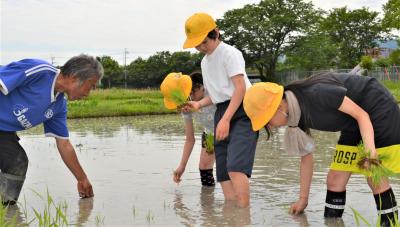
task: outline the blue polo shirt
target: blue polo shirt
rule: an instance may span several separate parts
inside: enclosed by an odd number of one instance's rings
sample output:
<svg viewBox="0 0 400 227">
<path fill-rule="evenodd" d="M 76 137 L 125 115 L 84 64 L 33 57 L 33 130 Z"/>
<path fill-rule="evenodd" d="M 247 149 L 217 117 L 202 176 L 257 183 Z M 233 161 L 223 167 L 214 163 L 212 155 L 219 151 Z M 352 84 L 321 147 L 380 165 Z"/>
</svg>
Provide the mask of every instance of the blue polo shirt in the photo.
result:
<svg viewBox="0 0 400 227">
<path fill-rule="evenodd" d="M 11 131 L 11 132 L 24 130 L 35 126 L 41 123 L 43 123 L 46 136 L 51 136 L 59 138 L 67 139 L 69 135 L 66 123 L 67 109 L 67 102 L 63 93 L 58 93 L 54 90 L 56 79 L 59 74 L 59 70 L 50 64 L 42 60 L 34 59 L 25 59 L 20 61 L 11 63 L 0 68 L 0 84 L 1 88 L 0 97 L 0 131 Z"/>
</svg>

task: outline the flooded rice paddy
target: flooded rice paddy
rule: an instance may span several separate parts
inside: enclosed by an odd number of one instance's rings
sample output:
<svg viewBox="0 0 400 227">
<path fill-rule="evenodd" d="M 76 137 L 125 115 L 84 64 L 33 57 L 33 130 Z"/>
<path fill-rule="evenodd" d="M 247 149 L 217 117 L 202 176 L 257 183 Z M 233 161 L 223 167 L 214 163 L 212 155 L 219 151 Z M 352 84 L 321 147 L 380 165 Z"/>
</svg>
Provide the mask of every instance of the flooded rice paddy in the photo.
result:
<svg viewBox="0 0 400 227">
<path fill-rule="evenodd" d="M 312 132 L 317 141 L 317 150 L 315 157 L 314 174 L 309 203 L 305 213 L 299 216 L 288 215 L 288 209 L 291 203 L 297 200 L 299 189 L 299 158 L 289 156 L 282 150 L 283 130 L 275 130 L 271 139 L 266 142 L 266 132 L 260 135 L 251 183 L 251 207 L 247 209 L 238 209 L 232 204 L 224 202 L 223 194 L 219 184 L 214 188 L 202 188 L 198 171 L 201 131 L 197 130 L 196 136 L 197 142 L 187 166 L 182 182 L 178 185 L 172 181 L 172 171 L 179 163 L 185 138 L 182 119 L 176 115 L 131 117 L 69 120 L 70 135 L 71 141 L 75 146 L 80 161 L 93 185 L 95 196 L 89 199 L 79 199 L 74 178 L 62 161 L 56 149 L 54 139 L 44 137 L 41 127 L 20 134 L 21 143 L 27 152 L 30 162 L 27 175 L 20 201 L 27 204 L 10 210 L 18 214 L 20 222 L 24 222 L 24 212 L 30 217 L 35 217 L 32 208 L 41 210 L 45 203 L 35 192 L 45 196 L 47 189 L 55 202 L 64 204 L 69 224 L 80 226 L 226 226 L 354 226 L 355 222 L 351 208 L 357 209 L 370 223 L 376 223 L 376 212 L 374 200 L 364 178 L 359 175 L 352 176 L 348 185 L 346 209 L 342 221 L 326 221 L 323 217 L 326 189 L 325 180 L 338 133 Z M 392 184 L 397 197 L 400 198 L 400 182 L 396 179 Z"/>
</svg>

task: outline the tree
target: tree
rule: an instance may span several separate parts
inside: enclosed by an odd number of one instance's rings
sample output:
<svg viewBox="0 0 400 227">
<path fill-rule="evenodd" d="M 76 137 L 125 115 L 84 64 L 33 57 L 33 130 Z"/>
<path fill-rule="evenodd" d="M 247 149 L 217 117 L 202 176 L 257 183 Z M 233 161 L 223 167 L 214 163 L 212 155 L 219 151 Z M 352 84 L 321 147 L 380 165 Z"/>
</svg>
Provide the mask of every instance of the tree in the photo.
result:
<svg viewBox="0 0 400 227">
<path fill-rule="evenodd" d="M 372 69 L 373 65 L 373 60 L 371 56 L 368 56 L 366 55 L 361 57 L 361 61 L 360 65 L 363 69 L 370 70 Z"/>
<path fill-rule="evenodd" d="M 136 87 L 152 87 L 159 86 L 166 75 L 171 72 L 180 72 L 188 74 L 200 68 L 200 63 L 202 56 L 200 53 L 192 54 L 189 52 L 177 52 L 171 53 L 167 51 L 162 51 L 164 52 L 159 52 L 151 56 L 147 59 L 138 58 L 132 62 L 127 66 L 128 72 L 128 81 L 131 86 Z"/>
<path fill-rule="evenodd" d="M 103 79 L 107 81 L 107 85 L 106 85 L 108 88 L 111 88 L 113 82 L 114 83 L 120 82 L 120 81 L 122 78 L 122 69 L 119 65 L 118 62 L 113 59 L 109 56 L 103 56 L 98 58 L 98 60 L 102 63 L 104 70 L 104 75 Z M 104 88 L 105 86 L 105 85 L 103 85 Z"/>
<path fill-rule="evenodd" d="M 333 9 L 322 23 L 322 29 L 331 39 L 337 46 L 339 51 L 339 67 L 351 68 L 358 64 L 359 59 L 363 56 L 366 50 L 377 46 L 376 41 L 385 37 L 388 32 L 381 26 L 381 21 L 378 17 L 378 12 L 370 11 L 366 8 L 358 9 L 352 11 L 347 9 L 345 6 L 341 8 Z"/>
<path fill-rule="evenodd" d="M 384 14 L 383 25 L 388 28 L 392 28 L 400 30 L 400 0 L 389 0 L 383 7 Z"/>
<path fill-rule="evenodd" d="M 189 74 L 196 70 L 200 70 L 200 63 L 203 55 L 201 53 L 191 54 L 191 53 L 187 51 L 182 51 L 184 52 L 174 52 L 169 59 L 170 71 L 173 72 L 181 72 L 185 74 Z"/>
<path fill-rule="evenodd" d="M 400 65 L 400 49 L 396 49 L 398 50 L 394 50 L 389 56 L 390 61 L 392 65 Z"/>
<path fill-rule="evenodd" d="M 336 46 L 329 37 L 323 34 L 317 32 L 304 37 L 303 37 L 297 41 L 293 48 L 286 54 L 285 68 L 289 68 L 293 69 L 310 71 L 315 70 L 330 68 L 332 68 L 336 66 L 338 51 Z"/>
<path fill-rule="evenodd" d="M 140 57 L 139 57 L 133 61 L 128 65 L 127 66 L 127 79 L 128 85 L 129 83 L 131 87 L 144 87 L 149 86 L 147 79 L 146 68 L 146 60 Z"/>
<path fill-rule="evenodd" d="M 306 3 L 301 0 L 263 0 L 258 4 L 252 4 L 246 5 L 242 8 L 228 11 L 224 14 L 223 18 L 216 21 L 223 32 L 222 36 L 225 41 L 230 44 L 241 50 L 248 66 L 256 67 L 263 81 L 273 81 L 275 76 L 276 67 L 279 57 L 284 55 L 285 51 L 290 48 L 297 40 L 306 34 L 308 30 L 314 26 L 322 13 L 314 9 L 312 3 Z"/>
</svg>

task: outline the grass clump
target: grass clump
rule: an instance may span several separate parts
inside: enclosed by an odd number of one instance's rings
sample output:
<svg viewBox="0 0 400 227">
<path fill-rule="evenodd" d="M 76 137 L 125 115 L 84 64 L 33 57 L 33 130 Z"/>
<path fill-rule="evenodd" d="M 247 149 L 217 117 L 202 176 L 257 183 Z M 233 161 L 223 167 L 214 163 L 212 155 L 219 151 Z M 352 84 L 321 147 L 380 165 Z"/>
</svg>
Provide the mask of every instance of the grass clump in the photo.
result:
<svg viewBox="0 0 400 227">
<path fill-rule="evenodd" d="M 32 208 L 39 226 L 43 227 L 62 226 L 68 226 L 68 222 L 66 212 L 67 208 L 67 204 L 63 203 L 55 204 L 53 199 L 51 195 L 50 195 L 48 191 L 47 192 L 46 198 L 34 191 L 35 194 L 46 202 L 46 203 L 42 212 L 41 213 L 38 209 Z"/>
<path fill-rule="evenodd" d="M 12 227 L 17 226 L 17 215 L 16 213 L 13 217 L 9 217 L 8 213 L 9 207 L 2 204 L 0 204 L 0 226 L 8 226 Z M 1 201 L 1 197 L 0 199 Z"/>
</svg>

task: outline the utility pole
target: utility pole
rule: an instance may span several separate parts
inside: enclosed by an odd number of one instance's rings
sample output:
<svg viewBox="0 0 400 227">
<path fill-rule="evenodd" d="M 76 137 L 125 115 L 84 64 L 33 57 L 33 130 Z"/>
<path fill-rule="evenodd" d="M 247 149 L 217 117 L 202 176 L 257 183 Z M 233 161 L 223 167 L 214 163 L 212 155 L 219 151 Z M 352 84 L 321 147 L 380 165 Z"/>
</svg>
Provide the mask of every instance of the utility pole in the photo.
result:
<svg viewBox="0 0 400 227">
<path fill-rule="evenodd" d="M 54 65 L 55 64 L 55 60 L 54 62 L 55 58 L 54 56 L 51 56 L 51 64 Z"/>
<path fill-rule="evenodd" d="M 126 48 L 124 48 L 124 77 L 125 89 L 127 89 L 127 76 L 126 63 L 126 59 L 128 52 Z"/>
</svg>

